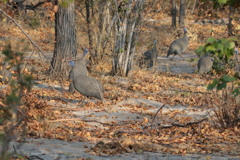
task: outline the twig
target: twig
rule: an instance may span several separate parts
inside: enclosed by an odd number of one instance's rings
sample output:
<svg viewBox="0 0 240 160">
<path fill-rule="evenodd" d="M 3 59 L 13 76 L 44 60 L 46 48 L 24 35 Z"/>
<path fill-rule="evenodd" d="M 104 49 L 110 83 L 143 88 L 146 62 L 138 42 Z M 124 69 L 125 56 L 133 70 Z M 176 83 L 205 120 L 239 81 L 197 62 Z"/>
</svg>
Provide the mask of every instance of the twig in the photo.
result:
<svg viewBox="0 0 240 160">
<path fill-rule="evenodd" d="M 154 117 L 151 124 L 151 131 L 152 129 L 152 125 L 156 116 L 158 113 L 165 105 L 173 96 L 173 95 L 169 97 L 165 104 L 162 105 L 158 110 L 154 116 Z"/>
<path fill-rule="evenodd" d="M 1 155 L 0 159 L 4 159 L 5 153 L 5 152 L 8 148 L 9 143 L 12 137 L 11 136 L 13 132 L 14 129 L 20 125 L 25 116 L 21 116 L 21 117 L 17 123 L 17 124 L 14 125 L 5 132 L 7 136 L 8 135 L 10 135 L 6 137 L 6 140 L 5 138 L 3 145 L 2 143 Z"/>
<path fill-rule="evenodd" d="M 32 155 L 28 157 L 28 160 L 36 159 L 37 158 L 41 160 L 45 160 L 41 158 L 40 157 L 35 155 Z"/>
<path fill-rule="evenodd" d="M 122 131 L 118 131 L 118 133 L 145 133 L 145 131 L 128 131 L 120 130 Z"/>
<path fill-rule="evenodd" d="M 164 103 L 158 110 L 155 114 L 153 119 L 151 123 L 151 131 L 152 129 L 152 125 L 154 121 L 156 116 L 161 109 L 166 105 Z"/>
<path fill-rule="evenodd" d="M 203 119 L 199 121 L 194 122 L 190 122 L 186 124 L 182 125 L 180 124 L 172 123 L 171 126 L 165 126 L 160 128 L 165 128 L 163 129 L 167 128 L 170 128 L 175 126 L 180 127 L 186 127 L 188 125 L 196 124 L 200 123 L 204 121 L 207 121 L 208 119 L 209 118 L 204 118 L 206 119 Z"/>
<path fill-rule="evenodd" d="M 82 12 L 82 11 L 85 7 L 85 6 L 79 10 L 76 6 L 75 9 L 80 12 L 85 20 L 86 20 L 86 18 Z"/>
</svg>

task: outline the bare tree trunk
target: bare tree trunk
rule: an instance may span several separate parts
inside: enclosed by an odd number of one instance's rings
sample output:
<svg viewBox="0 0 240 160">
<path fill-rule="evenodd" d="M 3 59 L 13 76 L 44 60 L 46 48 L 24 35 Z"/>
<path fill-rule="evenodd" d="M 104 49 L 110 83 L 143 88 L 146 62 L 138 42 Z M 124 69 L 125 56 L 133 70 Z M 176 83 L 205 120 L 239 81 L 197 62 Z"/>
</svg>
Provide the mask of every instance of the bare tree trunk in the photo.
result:
<svg viewBox="0 0 240 160">
<path fill-rule="evenodd" d="M 232 21 L 233 17 L 232 19 L 232 13 L 234 9 L 233 7 L 229 5 L 229 34 L 228 32 L 229 36 L 232 36 L 233 35 L 232 30 Z"/>
<path fill-rule="evenodd" d="M 192 15 L 195 10 L 197 4 L 197 0 L 195 0 L 193 6 L 191 13 Z"/>
<path fill-rule="evenodd" d="M 75 13 L 75 1 L 68 0 L 64 0 L 68 3 L 68 7 L 62 7 L 59 5 L 58 11 L 55 15 L 55 41 L 56 41 L 54 49 L 53 59 L 51 62 L 51 64 L 56 72 L 60 72 L 63 76 L 67 76 L 69 71 L 70 65 L 68 65 L 62 60 L 66 60 L 68 58 L 76 57 L 77 52 L 76 43 L 76 34 Z M 59 4 L 57 0 L 55 0 L 55 4 Z M 50 70 L 52 73 L 51 69 Z"/>
<path fill-rule="evenodd" d="M 187 10 L 191 1 L 192 0 L 188 0 L 188 1 L 185 11 L 185 15 L 187 15 Z"/>
<path fill-rule="evenodd" d="M 185 0 L 180 0 L 180 7 L 179 20 L 179 25 L 182 26 L 184 25 L 184 21 L 185 11 Z"/>
<path fill-rule="evenodd" d="M 172 0 L 172 26 L 175 31 L 176 28 L 176 0 Z"/>
<path fill-rule="evenodd" d="M 115 46 L 113 50 L 113 64 L 112 73 L 115 75 L 128 76 L 129 71 L 132 70 L 134 53 L 135 53 L 135 48 L 138 35 L 138 34 L 143 23 L 143 0 L 138 0 L 134 1 L 135 3 L 131 0 L 129 0 L 123 4 L 118 5 L 116 0 L 115 1 L 115 8 L 119 10 L 116 13 L 117 18 L 117 22 L 115 22 Z M 120 6 L 124 6 L 124 8 L 120 8 Z M 122 13 L 120 14 L 117 13 Z"/>
<path fill-rule="evenodd" d="M 97 55 L 95 53 L 93 49 L 93 33 L 91 25 L 91 22 L 93 18 L 93 14 L 92 15 L 92 19 L 90 16 L 90 0 L 85 0 L 86 10 L 86 14 L 87 28 L 89 40 L 89 47 L 91 48 L 90 53 L 90 57 L 89 59 L 90 65 L 95 64 L 96 64 Z M 93 13 L 93 11 L 91 12 Z"/>
<path fill-rule="evenodd" d="M 102 39 L 103 29 L 105 26 L 105 22 L 106 20 L 105 15 L 106 17 L 106 12 L 103 10 L 107 9 L 105 8 L 106 6 L 106 2 L 105 0 L 101 0 L 100 2 L 99 0 L 99 6 L 98 4 L 99 8 L 99 34 L 97 40 L 96 48 L 95 53 L 95 55 L 99 55 L 99 53 L 101 49 L 101 44 L 100 46 Z M 102 59 L 102 56 L 101 57 Z"/>
</svg>

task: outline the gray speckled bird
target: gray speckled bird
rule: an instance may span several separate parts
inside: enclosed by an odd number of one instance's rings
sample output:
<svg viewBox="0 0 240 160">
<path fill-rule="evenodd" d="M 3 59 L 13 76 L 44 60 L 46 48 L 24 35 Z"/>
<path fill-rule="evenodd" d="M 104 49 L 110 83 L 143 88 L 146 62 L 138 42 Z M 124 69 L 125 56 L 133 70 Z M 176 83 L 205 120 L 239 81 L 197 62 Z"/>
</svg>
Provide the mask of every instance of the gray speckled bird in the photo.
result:
<svg viewBox="0 0 240 160">
<path fill-rule="evenodd" d="M 206 71 L 206 73 L 210 71 L 212 67 L 213 63 L 211 56 L 210 57 L 209 53 L 204 54 L 199 60 L 198 63 L 198 73 L 201 74 L 205 73 Z"/>
<path fill-rule="evenodd" d="M 88 51 L 88 49 L 87 47 L 84 51 L 83 57 L 78 61 L 75 63 L 71 60 L 73 59 L 69 59 L 70 65 L 72 66 L 72 70 L 71 68 L 69 75 L 69 80 L 71 81 L 69 87 L 69 92 L 72 93 L 74 92 L 74 86 L 72 81 L 73 79 L 73 72 L 76 76 L 81 74 L 82 75 L 87 75 L 87 70 L 86 65 L 84 59 L 84 58 Z"/>
<path fill-rule="evenodd" d="M 74 74 L 73 83 L 73 84 L 76 90 L 84 96 L 87 96 L 94 97 L 100 100 L 104 100 L 103 99 L 104 88 L 100 81 L 97 80 L 91 77 L 85 75 L 81 75 L 75 76 Z"/>
<path fill-rule="evenodd" d="M 79 70 L 72 60 L 69 60 L 70 65 L 74 67 L 73 68 L 71 74 L 72 82 L 72 86 L 70 83 L 69 89 L 70 91 L 70 86 L 74 88 L 80 93 L 84 96 L 87 96 L 94 97 L 100 100 L 104 100 L 103 99 L 104 88 L 100 81 L 97 80 L 91 77 L 87 76 L 86 72 L 85 71 L 81 72 L 79 72 Z M 85 69 L 86 71 L 86 67 L 85 65 Z"/>
<path fill-rule="evenodd" d="M 144 51 L 143 57 L 143 61 L 142 59 L 143 64 L 145 62 L 147 62 L 148 66 L 147 64 L 147 67 L 151 67 L 152 66 L 156 63 L 157 57 L 157 50 L 156 45 L 157 41 L 155 38 L 154 43 L 154 47 L 151 49 L 145 52 Z"/>
<path fill-rule="evenodd" d="M 188 45 L 188 38 L 186 29 L 188 28 L 184 27 L 184 35 L 183 37 L 173 41 L 170 46 L 168 51 L 167 56 L 168 58 L 171 54 L 175 54 L 174 55 L 171 60 L 175 57 L 174 56 L 178 54 L 183 60 L 184 60 L 182 56 L 180 54 L 184 52 L 187 49 Z"/>
</svg>

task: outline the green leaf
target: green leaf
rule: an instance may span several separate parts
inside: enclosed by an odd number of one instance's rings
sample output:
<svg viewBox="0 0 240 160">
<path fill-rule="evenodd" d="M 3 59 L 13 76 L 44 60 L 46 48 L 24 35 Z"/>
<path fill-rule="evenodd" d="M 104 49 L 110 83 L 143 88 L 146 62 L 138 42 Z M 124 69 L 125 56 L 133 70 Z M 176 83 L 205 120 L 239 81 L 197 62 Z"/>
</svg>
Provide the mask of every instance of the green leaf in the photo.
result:
<svg viewBox="0 0 240 160">
<path fill-rule="evenodd" d="M 237 88 L 231 92 L 233 93 L 231 94 L 234 94 L 234 97 L 238 96 L 240 93 L 239 89 Z"/>
<path fill-rule="evenodd" d="M 226 88 L 226 82 L 224 80 L 223 82 L 218 84 L 217 86 L 217 90 L 223 90 L 221 89 Z"/>
<path fill-rule="evenodd" d="M 222 38 L 221 42 L 224 44 L 227 42 L 229 42 L 224 38 Z"/>
<path fill-rule="evenodd" d="M 229 41 L 230 47 L 231 49 L 235 47 L 235 43 L 231 41 L 230 43 Z"/>
<path fill-rule="evenodd" d="M 223 78 L 224 81 L 229 82 L 230 82 L 238 80 L 234 77 L 231 77 L 224 75 Z"/>
<path fill-rule="evenodd" d="M 217 49 L 221 51 L 222 54 L 224 48 L 223 44 L 220 43 L 217 45 Z"/>
<path fill-rule="evenodd" d="M 207 88 L 207 90 L 211 90 L 215 88 L 214 87 L 218 84 L 218 80 L 215 78 L 213 81 L 213 83 L 209 84 Z"/>
<path fill-rule="evenodd" d="M 237 38 L 235 37 L 231 37 L 226 40 L 230 41 L 237 41 Z"/>
<path fill-rule="evenodd" d="M 213 37 L 211 37 L 207 39 L 206 42 L 208 43 L 212 43 L 216 41 L 217 40 Z"/>
<path fill-rule="evenodd" d="M 219 4 L 223 4 L 221 3 L 226 4 L 227 2 L 227 0 L 218 0 Z"/>
<path fill-rule="evenodd" d="M 206 48 L 206 52 L 211 51 L 215 52 L 216 50 L 215 46 L 213 45 L 208 46 Z"/>
<path fill-rule="evenodd" d="M 202 52 L 203 51 L 205 47 L 203 46 L 199 46 L 197 50 L 197 52 Z"/>
</svg>

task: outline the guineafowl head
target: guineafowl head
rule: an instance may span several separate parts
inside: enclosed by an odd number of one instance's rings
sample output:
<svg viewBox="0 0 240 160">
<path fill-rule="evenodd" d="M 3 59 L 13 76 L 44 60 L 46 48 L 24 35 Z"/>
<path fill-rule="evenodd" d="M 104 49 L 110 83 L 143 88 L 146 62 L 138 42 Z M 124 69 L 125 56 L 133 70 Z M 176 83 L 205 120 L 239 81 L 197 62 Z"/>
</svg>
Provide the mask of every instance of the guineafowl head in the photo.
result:
<svg viewBox="0 0 240 160">
<path fill-rule="evenodd" d="M 184 27 L 184 33 L 187 33 L 187 27 Z"/>
<path fill-rule="evenodd" d="M 156 46 L 157 41 L 158 40 L 154 39 L 154 45 Z"/>
<path fill-rule="evenodd" d="M 235 47 L 234 46 L 234 50 L 238 56 L 239 52 L 238 49 Z"/>
<path fill-rule="evenodd" d="M 73 67 L 74 65 L 74 63 L 70 57 L 68 60 L 71 66 Z"/>
<path fill-rule="evenodd" d="M 85 56 L 89 50 L 89 48 L 87 48 L 84 50 L 84 54 L 83 55 Z"/>
</svg>

